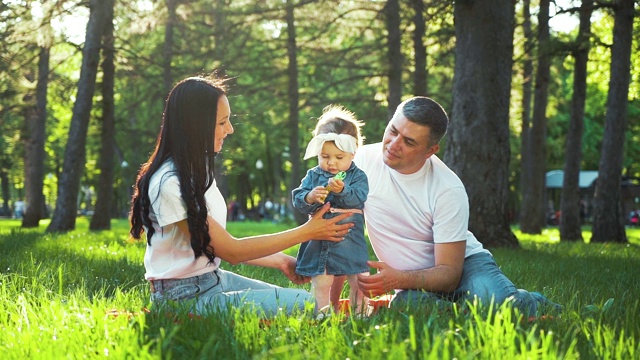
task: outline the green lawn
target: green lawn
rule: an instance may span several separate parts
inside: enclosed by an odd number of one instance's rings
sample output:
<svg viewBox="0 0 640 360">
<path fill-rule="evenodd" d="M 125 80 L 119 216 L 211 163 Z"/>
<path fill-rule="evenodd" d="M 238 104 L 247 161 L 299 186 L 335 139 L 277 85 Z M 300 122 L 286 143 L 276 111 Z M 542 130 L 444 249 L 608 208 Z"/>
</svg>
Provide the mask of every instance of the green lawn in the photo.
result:
<svg viewBox="0 0 640 360">
<path fill-rule="evenodd" d="M 143 311 L 150 307 L 148 287 L 143 278 L 144 243 L 127 240 L 128 225 L 125 220 L 113 221 L 112 231 L 89 232 L 86 219 L 78 218 L 78 230 L 62 235 L 44 234 L 45 222 L 36 230 L 21 230 L 16 220 L 0 220 L 0 352 L 3 359 L 117 358 L 188 359 L 309 359 L 465 359 L 476 358 L 499 359 L 640 359 L 640 230 L 628 229 L 631 244 L 598 244 L 559 242 L 557 229 L 550 228 L 538 236 L 523 235 L 514 227 L 522 249 L 492 249 L 493 253 L 505 273 L 520 287 L 541 292 L 566 306 L 565 313 L 553 319 L 522 320 L 504 306 L 494 313 L 473 305 L 463 312 L 458 306 L 436 310 L 424 308 L 412 314 L 389 311 L 364 319 L 334 317 L 325 322 L 316 322 L 307 314 L 294 317 L 278 316 L 267 324 L 245 309 L 233 310 L 215 317 L 194 317 L 179 311 L 172 314 Z M 225 264 L 224 268 L 285 286 L 293 286 L 278 272 L 250 266 Z M 267 223 L 230 223 L 229 231 L 240 236 L 281 230 L 284 226 Z M 585 239 L 591 237 L 585 228 Z"/>
</svg>

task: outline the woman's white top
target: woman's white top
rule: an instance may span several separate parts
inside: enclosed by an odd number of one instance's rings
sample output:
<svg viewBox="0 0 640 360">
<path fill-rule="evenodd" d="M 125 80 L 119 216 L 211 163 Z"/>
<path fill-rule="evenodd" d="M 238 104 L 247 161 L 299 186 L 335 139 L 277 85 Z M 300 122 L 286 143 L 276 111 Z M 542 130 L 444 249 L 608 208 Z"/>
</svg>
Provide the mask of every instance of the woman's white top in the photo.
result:
<svg viewBox="0 0 640 360">
<path fill-rule="evenodd" d="M 173 162 L 170 160 L 165 162 L 151 178 L 149 188 L 149 194 L 151 205 L 150 216 L 155 232 L 150 240 L 151 245 L 147 244 L 144 260 L 146 270 L 145 277 L 148 280 L 184 278 L 200 275 L 217 269 L 220 263 L 220 258 L 215 257 L 214 262 L 210 264 L 207 257 L 203 255 L 196 259 L 190 243 L 190 236 L 184 233 L 178 228 L 177 223 L 187 218 L 187 211 L 185 203 L 181 196 L 178 179 Z M 226 227 L 227 206 L 214 180 L 213 184 L 205 194 L 209 215 L 219 223 L 222 227 Z"/>
</svg>

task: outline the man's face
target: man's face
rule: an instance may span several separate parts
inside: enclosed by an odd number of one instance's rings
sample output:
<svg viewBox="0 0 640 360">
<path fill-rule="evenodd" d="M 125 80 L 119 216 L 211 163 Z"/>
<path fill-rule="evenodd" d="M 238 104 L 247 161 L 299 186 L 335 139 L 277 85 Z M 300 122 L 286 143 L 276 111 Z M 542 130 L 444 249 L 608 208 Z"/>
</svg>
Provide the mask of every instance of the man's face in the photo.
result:
<svg viewBox="0 0 640 360">
<path fill-rule="evenodd" d="M 403 115 L 401 110 L 397 110 L 385 129 L 383 140 L 383 159 L 386 165 L 403 174 L 409 174 L 414 173 L 420 169 L 428 158 L 439 150 L 439 144 L 429 145 L 430 130 L 427 126 L 423 126 L 410 121 Z"/>
</svg>

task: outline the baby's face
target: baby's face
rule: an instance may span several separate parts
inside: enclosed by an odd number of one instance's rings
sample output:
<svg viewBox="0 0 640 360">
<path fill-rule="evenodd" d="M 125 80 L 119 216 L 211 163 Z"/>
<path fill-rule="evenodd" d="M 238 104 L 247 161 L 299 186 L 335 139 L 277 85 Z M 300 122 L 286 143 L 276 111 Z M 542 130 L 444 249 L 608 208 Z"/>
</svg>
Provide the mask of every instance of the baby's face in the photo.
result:
<svg viewBox="0 0 640 360">
<path fill-rule="evenodd" d="M 350 167 L 354 157 L 354 154 L 340 150 L 333 141 L 326 141 L 323 145 L 322 149 L 318 157 L 318 163 L 321 169 L 332 174 L 336 174 L 341 171 L 347 171 Z"/>
</svg>

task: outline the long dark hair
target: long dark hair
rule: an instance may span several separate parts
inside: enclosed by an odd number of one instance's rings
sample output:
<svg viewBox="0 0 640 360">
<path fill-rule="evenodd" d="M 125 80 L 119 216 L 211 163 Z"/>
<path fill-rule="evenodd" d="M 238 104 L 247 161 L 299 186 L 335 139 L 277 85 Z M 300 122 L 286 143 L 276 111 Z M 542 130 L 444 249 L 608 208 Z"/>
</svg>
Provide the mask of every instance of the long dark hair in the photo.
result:
<svg viewBox="0 0 640 360">
<path fill-rule="evenodd" d="M 191 245 L 196 259 L 205 254 L 211 263 L 215 257 L 208 230 L 207 218 L 208 214 L 205 193 L 212 186 L 214 179 L 214 147 L 218 100 L 225 95 L 224 79 L 193 77 L 180 81 L 170 92 L 165 105 L 162 122 L 154 151 L 147 162 L 141 166 L 136 182 L 131 208 L 131 236 L 138 240 L 146 230 L 147 243 L 151 245 L 151 238 L 155 231 L 149 216 L 150 209 L 149 184 L 151 178 L 166 160 L 172 159 L 175 167 L 175 174 L 179 179 L 181 196 L 187 207 L 187 220 L 191 237 Z"/>
</svg>

